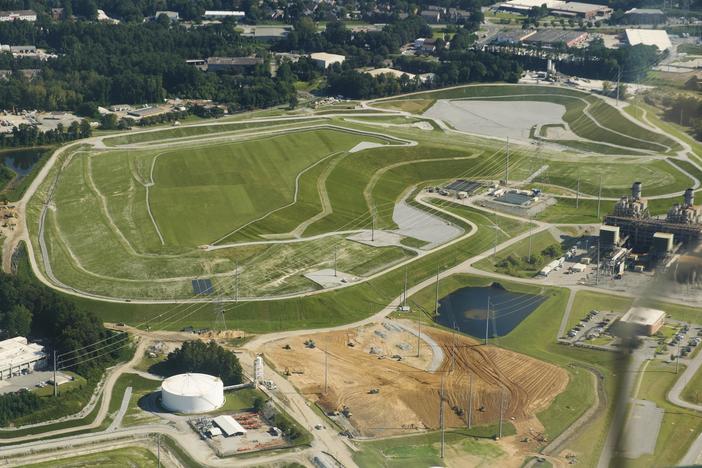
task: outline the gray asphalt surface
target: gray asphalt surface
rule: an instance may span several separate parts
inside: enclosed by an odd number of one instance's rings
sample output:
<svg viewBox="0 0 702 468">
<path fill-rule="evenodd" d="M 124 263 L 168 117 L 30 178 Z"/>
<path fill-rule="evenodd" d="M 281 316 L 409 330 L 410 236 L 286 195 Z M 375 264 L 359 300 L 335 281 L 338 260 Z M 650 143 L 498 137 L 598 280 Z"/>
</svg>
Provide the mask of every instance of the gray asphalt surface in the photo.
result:
<svg viewBox="0 0 702 468">
<path fill-rule="evenodd" d="M 664 412 L 662 408 L 657 407 L 655 403 L 647 400 L 633 400 L 630 415 L 625 427 L 624 436 L 624 450 L 622 454 L 625 458 L 635 459 L 643 455 L 654 453 L 659 432 L 662 423 Z"/>
</svg>

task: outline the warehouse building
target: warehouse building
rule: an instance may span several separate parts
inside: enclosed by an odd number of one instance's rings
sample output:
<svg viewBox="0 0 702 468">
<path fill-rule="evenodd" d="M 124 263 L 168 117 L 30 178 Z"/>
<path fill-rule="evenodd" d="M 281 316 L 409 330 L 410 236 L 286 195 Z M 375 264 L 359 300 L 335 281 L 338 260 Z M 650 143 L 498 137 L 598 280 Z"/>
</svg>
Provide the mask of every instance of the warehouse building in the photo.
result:
<svg viewBox="0 0 702 468">
<path fill-rule="evenodd" d="M 524 41 L 527 44 L 550 48 L 556 47 L 560 45 L 564 45 L 568 47 L 574 47 L 586 43 L 589 37 L 588 33 L 580 31 L 551 29 L 545 29 L 527 37 Z"/>
<path fill-rule="evenodd" d="M 240 36 L 245 37 L 254 39 L 258 41 L 271 42 L 279 40 L 284 38 L 292 31 L 292 27 L 288 26 L 278 27 L 280 26 L 274 26 L 259 25 L 255 26 L 244 26 Z"/>
<path fill-rule="evenodd" d="M 213 19 L 236 18 L 245 18 L 245 11 L 237 11 L 215 10 L 206 10 L 202 17 L 205 19 Z"/>
<path fill-rule="evenodd" d="M 23 372 L 30 372 L 36 369 L 44 368 L 48 364 L 47 355 L 44 351 L 43 346 L 35 343 L 29 343 L 27 338 L 18 336 L 0 342 L 0 380 L 4 380 L 20 374 Z"/>
<path fill-rule="evenodd" d="M 326 69 L 335 64 L 342 64 L 345 60 L 345 56 L 341 55 L 328 53 L 324 52 L 310 53 L 310 57 L 316 65 L 322 68 Z"/>
<path fill-rule="evenodd" d="M 664 324 L 666 313 L 661 310 L 642 307 L 632 307 L 627 311 L 615 325 L 613 330 L 617 335 L 630 337 L 637 336 L 650 336 L 656 333 Z"/>
<path fill-rule="evenodd" d="M 548 7 L 552 15 L 589 20 L 600 20 L 609 18 L 612 14 L 613 10 L 607 6 L 576 2 L 552 2 Z"/>
<path fill-rule="evenodd" d="M 242 427 L 240 423 L 235 420 L 232 416 L 226 415 L 222 415 L 213 419 L 213 421 L 221 430 L 226 437 L 235 436 L 241 436 L 246 435 L 247 431 Z"/>
<path fill-rule="evenodd" d="M 638 29 L 626 29 L 625 32 L 626 40 L 629 45 L 634 46 L 639 44 L 656 46 L 660 52 L 671 49 L 672 49 L 672 44 L 666 30 Z"/>
<path fill-rule="evenodd" d="M 241 73 L 252 70 L 257 66 L 263 64 L 263 59 L 256 57 L 209 57 L 207 60 L 207 71 L 222 72 L 232 72 Z"/>
<path fill-rule="evenodd" d="M 578 2 L 569 2 L 558 0 L 511 0 L 497 5 L 496 9 L 500 11 L 512 12 L 520 14 L 527 14 L 535 7 L 540 7 L 544 4 L 552 15 L 590 20 L 606 19 L 610 17 L 613 10 L 607 6 L 601 5 Z"/>
<path fill-rule="evenodd" d="M 502 45 L 519 45 L 527 39 L 537 33 L 537 30 L 509 29 L 498 32 L 493 38 L 491 42 L 495 44 Z"/>
<path fill-rule="evenodd" d="M 664 24 L 667 19 L 665 14 L 662 10 L 658 9 L 637 8 L 633 8 L 625 12 L 624 17 L 629 24 L 649 24 L 651 25 Z"/>
<path fill-rule="evenodd" d="M 33 10 L 17 10 L 15 11 L 0 11 L 0 22 L 17 21 L 28 21 L 33 22 L 37 20 L 37 13 Z"/>
<path fill-rule="evenodd" d="M 388 75 L 398 79 L 402 77 L 402 75 L 406 75 L 410 80 L 414 80 L 417 75 L 410 73 L 404 72 L 400 70 L 389 68 L 378 68 L 376 69 L 369 70 L 365 72 L 371 75 L 371 76 L 376 77 L 380 75 Z"/>
</svg>

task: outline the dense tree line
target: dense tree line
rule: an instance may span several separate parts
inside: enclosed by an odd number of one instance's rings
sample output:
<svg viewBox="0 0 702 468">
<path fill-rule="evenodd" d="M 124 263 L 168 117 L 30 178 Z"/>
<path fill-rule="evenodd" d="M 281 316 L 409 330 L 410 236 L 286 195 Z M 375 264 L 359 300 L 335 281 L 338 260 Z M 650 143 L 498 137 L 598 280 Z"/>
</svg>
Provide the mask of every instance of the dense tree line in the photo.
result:
<svg viewBox="0 0 702 468">
<path fill-rule="evenodd" d="M 348 66 L 356 67 L 380 64 L 388 55 L 399 53 L 399 48 L 404 44 L 412 41 L 418 37 L 431 37 L 431 30 L 421 17 L 413 16 L 385 26 L 381 31 L 353 32 L 340 22 L 329 22 L 324 32 L 319 33 L 315 23 L 309 18 L 305 17 L 295 22 L 293 31 L 274 45 L 274 50 L 285 51 L 298 51 L 306 53 L 323 51 L 341 54 L 347 56 Z"/>
<path fill-rule="evenodd" d="M 238 358 L 231 352 L 221 347 L 213 341 L 206 343 L 199 341 L 187 341 L 179 348 L 169 354 L 166 360 L 157 366 L 157 372 L 166 375 L 173 375 L 186 372 L 203 373 L 220 377 L 225 386 L 242 383 L 242 370 Z"/>
<path fill-rule="evenodd" d="M 702 99 L 696 96 L 686 95 L 680 95 L 675 97 L 664 96 L 661 103 L 665 109 L 664 114 L 664 118 L 683 126 L 691 128 L 695 138 L 702 141 Z"/>
<path fill-rule="evenodd" d="M 15 70 L 25 67 L 41 69 L 40 76 L 30 81 L 16 72 L 0 89 L 0 107 L 9 108 L 14 106 L 25 109 L 74 109 L 86 102 L 102 105 L 121 103 L 135 104 L 161 101 L 167 96 L 184 98 L 209 99 L 226 103 L 233 109 L 250 109 L 287 103 L 294 90 L 291 82 L 272 77 L 263 66 L 250 75 L 245 76 L 222 73 L 204 72 L 185 63 L 185 59 L 215 56 L 242 56 L 260 51 L 261 46 L 250 40 L 241 38 L 230 23 L 189 29 L 160 22 L 141 24 L 136 23 L 111 25 L 83 21 L 53 23 L 39 21 L 35 23 L 21 22 L 0 23 L 0 44 L 33 44 L 59 54 L 59 58 L 43 62 L 27 63 L 26 59 L 16 63 L 8 54 L 0 54 L 0 62 Z"/>
<path fill-rule="evenodd" d="M 63 124 L 59 123 L 56 129 L 49 130 L 42 132 L 36 126 L 25 124 L 21 124 L 13 128 L 11 133 L 0 137 L 0 148 L 15 147 L 38 146 L 57 144 L 72 141 L 77 139 L 90 137 L 92 134 L 92 128 L 87 120 L 84 120 L 79 123 L 74 121 L 66 128 Z"/>
<path fill-rule="evenodd" d="M 4 427 L 17 418 L 36 411 L 42 407 L 42 400 L 35 394 L 28 391 L 23 391 L 18 393 L 12 393 L 0 395 L 0 426 Z"/>
<path fill-rule="evenodd" d="M 569 54 L 570 58 L 556 62 L 556 66 L 559 71 L 568 75 L 612 81 L 616 81 L 621 71 L 621 81 L 636 82 L 644 78 L 653 65 L 654 65 L 662 58 L 654 46 L 639 45 L 633 46 L 624 46 L 617 49 L 609 49 L 604 47 L 601 41 L 595 40 L 589 47 L 581 49 L 574 48 L 570 49 L 563 48 L 557 51 Z M 519 61 L 525 69 L 545 69 L 547 60 L 536 56 L 526 55 L 515 55 L 513 59 Z"/>
<path fill-rule="evenodd" d="M 22 335 L 42 341 L 50 353 L 54 349 L 58 354 L 67 353 L 111 337 L 114 333 L 104 328 L 95 314 L 77 309 L 74 304 L 46 287 L 17 276 L 0 274 L 0 325 L 3 339 Z M 123 350 L 115 345 L 116 351 L 102 355 L 92 352 L 90 347 L 81 355 L 81 359 L 70 361 L 70 369 L 88 377 L 99 376 L 106 366 L 123 356 Z"/>
<path fill-rule="evenodd" d="M 358 99 L 368 99 L 421 90 L 472 82 L 492 82 L 496 81 L 517 82 L 522 73 L 522 69 L 518 62 L 507 56 L 472 50 L 450 50 L 441 55 L 442 60 L 438 62 L 420 58 L 400 57 L 395 64 L 400 70 L 414 74 L 430 73 L 435 75 L 422 81 L 417 77 L 410 79 L 407 74 L 397 78 L 386 75 L 373 76 L 353 70 L 333 71 L 328 75 L 328 90 L 330 94 L 341 95 Z"/>
</svg>

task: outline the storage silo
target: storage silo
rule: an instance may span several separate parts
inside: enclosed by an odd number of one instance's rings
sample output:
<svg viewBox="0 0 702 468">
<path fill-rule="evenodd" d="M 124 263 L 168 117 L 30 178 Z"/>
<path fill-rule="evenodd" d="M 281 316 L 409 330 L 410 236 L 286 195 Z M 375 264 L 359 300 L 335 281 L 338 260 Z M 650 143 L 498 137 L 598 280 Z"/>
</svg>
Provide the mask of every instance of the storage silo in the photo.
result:
<svg viewBox="0 0 702 468">
<path fill-rule="evenodd" d="M 206 374 L 196 373 L 185 373 L 176 375 L 163 380 L 161 387 L 162 405 L 169 411 L 181 413 L 202 413 L 211 411 L 221 407 L 224 403 L 223 383 L 220 378 Z"/>
</svg>

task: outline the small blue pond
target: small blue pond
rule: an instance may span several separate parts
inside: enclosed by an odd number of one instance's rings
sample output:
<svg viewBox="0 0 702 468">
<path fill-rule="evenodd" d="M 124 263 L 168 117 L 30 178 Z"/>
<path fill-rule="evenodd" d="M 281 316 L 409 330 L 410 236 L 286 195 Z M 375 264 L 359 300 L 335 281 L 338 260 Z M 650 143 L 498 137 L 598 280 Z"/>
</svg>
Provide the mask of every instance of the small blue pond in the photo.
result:
<svg viewBox="0 0 702 468">
<path fill-rule="evenodd" d="M 489 337 L 504 336 L 511 331 L 546 300 L 546 296 L 530 294 L 510 292 L 496 282 L 487 287 L 465 287 L 455 291 L 439 300 L 439 314 L 434 320 L 438 323 L 449 328 L 454 328 L 464 333 L 480 338 L 484 338 L 486 334 L 486 318 L 488 307 L 488 300 L 490 305 L 490 316 L 487 322 L 487 333 Z"/>
</svg>

